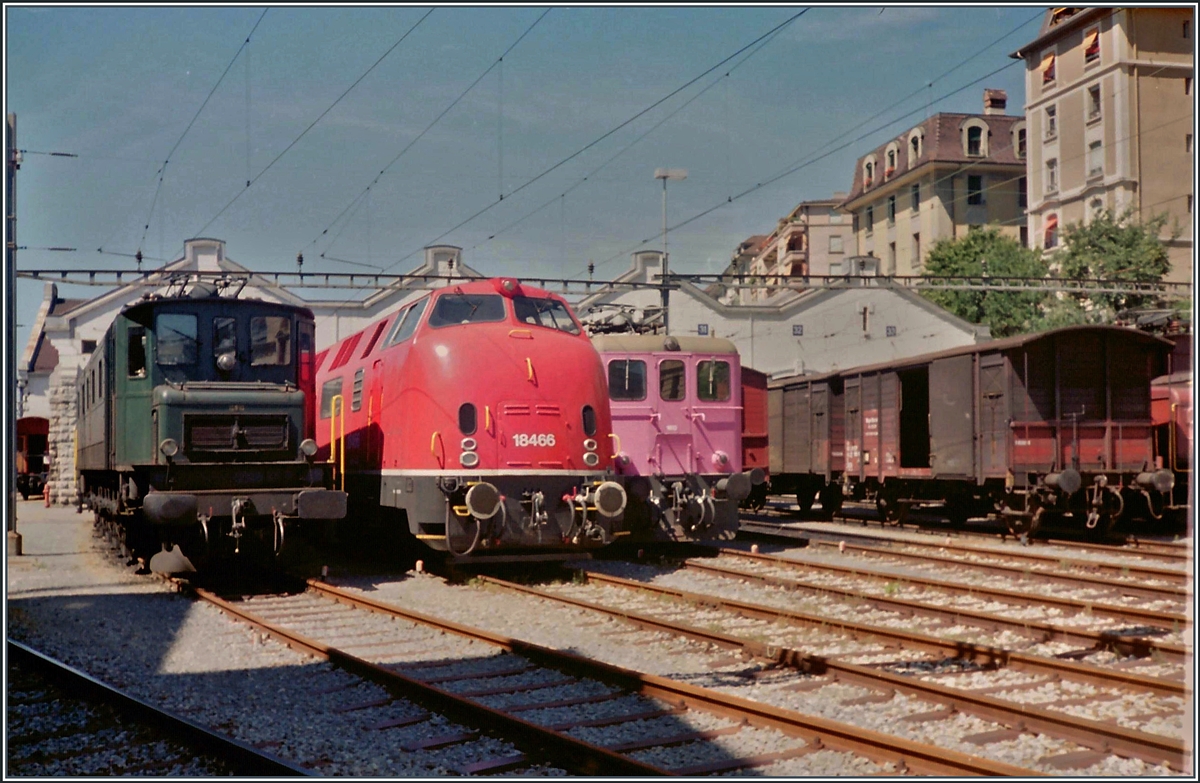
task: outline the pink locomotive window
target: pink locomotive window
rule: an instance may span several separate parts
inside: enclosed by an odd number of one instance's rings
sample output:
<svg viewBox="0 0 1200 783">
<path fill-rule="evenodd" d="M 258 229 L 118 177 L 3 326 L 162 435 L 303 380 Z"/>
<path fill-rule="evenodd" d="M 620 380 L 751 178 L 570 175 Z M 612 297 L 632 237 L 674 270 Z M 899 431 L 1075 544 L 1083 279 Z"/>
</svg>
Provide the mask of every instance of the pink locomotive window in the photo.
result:
<svg viewBox="0 0 1200 783">
<path fill-rule="evenodd" d="M 513 298 L 513 304 L 516 317 L 519 322 L 557 329 L 575 335 L 580 334 L 580 329 L 571 316 L 569 311 L 564 304 L 554 299 L 517 296 Z"/>
<path fill-rule="evenodd" d="M 503 322 L 507 317 L 503 297 L 497 294 L 464 294 L 451 292 L 438 297 L 428 321 L 430 327 L 438 328 L 452 325 L 493 322 Z"/>
<path fill-rule="evenodd" d="M 697 397 L 703 401 L 728 401 L 731 395 L 730 372 L 730 366 L 728 362 L 722 361 L 700 361 L 697 366 Z"/>
<path fill-rule="evenodd" d="M 660 398 L 665 401 L 682 401 L 686 395 L 685 368 L 684 362 L 679 360 L 664 360 L 659 364 L 660 388 Z"/>
<path fill-rule="evenodd" d="M 646 362 L 639 360 L 613 360 L 608 363 L 608 384 L 611 400 L 644 400 L 646 396 Z"/>
</svg>

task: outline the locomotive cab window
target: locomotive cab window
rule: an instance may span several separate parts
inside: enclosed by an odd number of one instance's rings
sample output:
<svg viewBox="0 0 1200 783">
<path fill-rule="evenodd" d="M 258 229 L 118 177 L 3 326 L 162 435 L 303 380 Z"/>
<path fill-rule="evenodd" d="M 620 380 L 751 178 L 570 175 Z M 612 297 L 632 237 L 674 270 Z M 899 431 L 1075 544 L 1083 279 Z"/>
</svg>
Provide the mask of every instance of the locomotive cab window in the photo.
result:
<svg viewBox="0 0 1200 783">
<path fill-rule="evenodd" d="M 127 375 L 132 378 L 144 378 L 146 374 L 146 357 L 145 328 L 141 326 L 130 326 L 127 331 L 128 344 Z"/>
<path fill-rule="evenodd" d="M 342 391 L 342 378 L 338 377 L 327 381 L 323 384 L 321 391 L 321 398 L 320 419 L 328 419 L 332 414 L 334 398 L 341 395 Z"/>
<path fill-rule="evenodd" d="M 646 396 L 646 365 L 644 361 L 638 360 L 613 360 L 608 363 L 608 383 L 610 398 L 614 400 L 644 400 Z"/>
<path fill-rule="evenodd" d="M 682 401 L 686 395 L 685 363 L 680 360 L 664 360 L 659 364 L 660 398 L 664 401 Z"/>
<path fill-rule="evenodd" d="M 285 316 L 251 317 L 250 324 L 251 350 L 251 366 L 270 366 L 289 365 L 291 361 L 291 319 Z"/>
<path fill-rule="evenodd" d="M 460 324 L 495 322 L 504 322 L 507 317 L 503 297 L 497 294 L 465 294 L 452 292 L 438 297 L 429 319 L 429 326 L 436 328 Z"/>
<path fill-rule="evenodd" d="M 514 310 L 517 320 L 521 322 L 555 329 L 575 335 L 579 334 L 580 330 L 564 304 L 554 299 L 517 296 L 513 298 Z"/>
<path fill-rule="evenodd" d="M 182 313 L 161 313 L 155 318 L 156 363 L 162 365 L 174 366 L 195 364 L 197 360 L 197 318 L 194 314 Z"/>
<path fill-rule="evenodd" d="M 697 397 L 703 401 L 728 401 L 731 395 L 730 376 L 730 366 L 727 361 L 700 361 L 697 366 Z"/>
<path fill-rule="evenodd" d="M 429 299 L 423 299 L 402 312 L 398 317 L 391 333 L 387 339 L 386 346 L 388 347 L 404 341 L 413 335 Z"/>
</svg>

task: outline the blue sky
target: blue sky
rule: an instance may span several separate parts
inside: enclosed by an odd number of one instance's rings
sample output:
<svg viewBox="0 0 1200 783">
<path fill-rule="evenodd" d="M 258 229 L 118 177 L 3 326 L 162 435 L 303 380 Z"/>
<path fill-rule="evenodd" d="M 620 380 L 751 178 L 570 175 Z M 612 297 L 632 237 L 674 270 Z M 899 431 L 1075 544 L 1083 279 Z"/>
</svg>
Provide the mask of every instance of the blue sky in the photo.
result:
<svg viewBox="0 0 1200 783">
<path fill-rule="evenodd" d="M 979 112 L 984 87 L 1007 89 L 1010 114 L 1022 111 L 1023 67 L 1007 55 L 1035 37 L 1044 7 L 814 7 L 771 37 L 528 186 L 529 182 L 795 15 L 805 6 L 729 7 L 554 7 L 538 21 L 549 6 L 475 7 L 68 7 L 7 5 L 5 111 L 17 114 L 19 148 L 26 150 L 18 185 L 18 268 L 132 268 L 139 247 L 148 259 L 175 259 L 189 236 L 221 237 L 231 258 L 255 270 L 292 270 L 303 251 L 306 271 L 363 272 L 338 258 L 402 273 L 418 265 L 422 246 L 435 241 L 463 246 L 465 262 L 488 274 L 582 277 L 590 260 L 601 280 L 625 271 L 631 250 L 661 247 L 661 183 L 652 177 L 658 167 L 687 168 L 688 180 L 669 184 L 669 222 L 673 227 L 719 204 L 723 206 L 670 232 L 672 270 L 718 273 L 745 237 L 766 232 L 797 203 L 848 190 L 855 157 L 937 111 Z M 42 296 L 42 284 L 23 280 L 18 286 L 17 350 L 22 351 Z M 882 126 L 877 132 L 766 187 L 727 201 L 813 155 Z M 520 43 L 430 129 L 430 124 L 520 37 Z M 941 97 L 1005 65 L 1003 71 L 950 97 Z M 863 121 L 916 90 L 917 95 L 868 123 Z M 63 288 L 64 296 L 97 296 L 99 289 Z M 927 83 L 976 54 L 974 59 L 927 87 Z M 158 171 L 177 142 L 160 184 Z"/>
</svg>

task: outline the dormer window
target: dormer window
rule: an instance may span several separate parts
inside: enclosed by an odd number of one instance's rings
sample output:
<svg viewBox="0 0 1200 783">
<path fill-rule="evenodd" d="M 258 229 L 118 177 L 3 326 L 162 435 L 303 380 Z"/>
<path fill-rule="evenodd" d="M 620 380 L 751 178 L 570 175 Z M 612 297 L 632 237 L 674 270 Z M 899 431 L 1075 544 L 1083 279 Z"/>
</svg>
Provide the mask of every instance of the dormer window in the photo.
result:
<svg viewBox="0 0 1200 783">
<path fill-rule="evenodd" d="M 989 153 L 988 143 L 989 131 L 988 124 L 979 118 L 972 118 L 965 121 L 960 128 L 962 148 L 964 154 L 970 157 L 987 157 Z"/>
<path fill-rule="evenodd" d="M 1022 127 L 1018 127 L 1015 132 L 1016 145 L 1015 143 L 1016 157 L 1024 161 L 1027 155 L 1027 139 L 1026 128 Z"/>
<path fill-rule="evenodd" d="M 896 169 L 897 150 L 893 148 L 887 151 L 887 165 L 885 171 L 885 178 L 889 178 L 893 175 Z"/>
<path fill-rule="evenodd" d="M 864 189 L 870 188 L 873 181 L 874 170 L 874 166 L 873 162 L 867 161 L 864 166 L 863 185 Z"/>
<path fill-rule="evenodd" d="M 971 156 L 977 156 L 981 155 L 982 143 L 981 144 L 982 134 L 982 129 L 977 127 L 970 127 L 967 132 L 967 154 Z"/>
</svg>

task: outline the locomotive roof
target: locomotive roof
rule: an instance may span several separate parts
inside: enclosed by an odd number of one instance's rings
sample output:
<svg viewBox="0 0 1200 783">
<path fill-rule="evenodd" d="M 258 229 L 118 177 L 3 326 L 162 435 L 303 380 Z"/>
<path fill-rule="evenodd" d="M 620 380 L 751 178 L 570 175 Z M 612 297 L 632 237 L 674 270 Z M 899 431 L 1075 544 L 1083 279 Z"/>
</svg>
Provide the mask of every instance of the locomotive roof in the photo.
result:
<svg viewBox="0 0 1200 783">
<path fill-rule="evenodd" d="M 313 314 L 310 308 L 255 298 L 242 298 L 214 296 L 183 296 L 155 296 L 151 298 L 141 299 L 123 308 L 121 314 L 132 318 L 146 311 L 152 310 L 162 305 L 185 303 L 239 307 L 265 306 L 296 313 L 313 319 Z"/>
<path fill-rule="evenodd" d="M 710 337 L 619 334 L 608 334 L 591 337 L 593 345 L 599 352 L 626 352 L 643 353 L 675 350 L 692 353 L 714 353 L 737 354 L 738 350 L 735 344 L 729 339 Z M 678 349 L 667 348 L 665 343 L 668 339 L 676 341 Z"/>
<path fill-rule="evenodd" d="M 809 375 L 796 375 L 774 379 L 769 382 L 770 388 L 777 388 L 799 382 L 817 380 L 841 376 L 849 376 L 892 369 L 908 368 L 955 356 L 1007 351 L 1056 336 L 1099 332 L 1123 335 L 1134 341 L 1158 346 L 1160 350 L 1171 350 L 1175 345 L 1167 340 L 1134 328 L 1106 325 L 1075 325 L 1036 333 L 1026 334 L 979 343 L 867 365 L 853 367 L 825 373 Z"/>
</svg>

